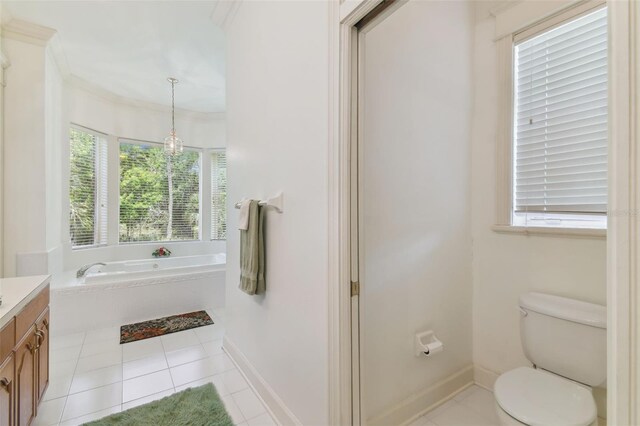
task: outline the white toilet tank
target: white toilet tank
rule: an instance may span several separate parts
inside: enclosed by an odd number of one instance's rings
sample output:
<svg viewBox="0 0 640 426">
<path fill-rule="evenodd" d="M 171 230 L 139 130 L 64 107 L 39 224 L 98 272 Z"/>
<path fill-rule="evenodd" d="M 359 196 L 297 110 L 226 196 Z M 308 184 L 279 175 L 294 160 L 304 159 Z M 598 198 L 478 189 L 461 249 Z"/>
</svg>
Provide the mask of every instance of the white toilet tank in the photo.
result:
<svg viewBox="0 0 640 426">
<path fill-rule="evenodd" d="M 603 384 L 606 380 L 606 308 L 603 306 L 562 297 L 539 293 L 528 293 L 521 296 L 519 303 L 521 310 L 521 338 L 526 357 L 536 366 L 564 377 L 593 387 Z"/>
</svg>

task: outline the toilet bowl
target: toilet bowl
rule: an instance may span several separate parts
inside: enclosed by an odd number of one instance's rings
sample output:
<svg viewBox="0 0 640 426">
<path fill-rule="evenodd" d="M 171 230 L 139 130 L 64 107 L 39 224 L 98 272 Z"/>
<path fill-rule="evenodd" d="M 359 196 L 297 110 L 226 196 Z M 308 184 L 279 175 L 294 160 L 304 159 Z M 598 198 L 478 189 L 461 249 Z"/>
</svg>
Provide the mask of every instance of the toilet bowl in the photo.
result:
<svg viewBox="0 0 640 426">
<path fill-rule="evenodd" d="M 518 425 L 541 426 L 561 425 L 572 426 L 597 426 L 597 411 L 595 402 L 590 388 L 542 370 L 526 367 L 522 367 L 510 371 L 500 376 L 496 382 L 494 389 L 498 417 L 502 425 Z"/>
<path fill-rule="evenodd" d="M 556 426 L 598 426 L 597 410 L 591 387 L 603 384 L 606 379 L 606 310 L 604 306 L 540 293 L 528 293 L 520 297 L 521 327 L 521 340 L 526 357 L 535 367 L 520 367 L 502 374 L 496 381 L 494 388 L 496 412 L 501 425 Z"/>
</svg>

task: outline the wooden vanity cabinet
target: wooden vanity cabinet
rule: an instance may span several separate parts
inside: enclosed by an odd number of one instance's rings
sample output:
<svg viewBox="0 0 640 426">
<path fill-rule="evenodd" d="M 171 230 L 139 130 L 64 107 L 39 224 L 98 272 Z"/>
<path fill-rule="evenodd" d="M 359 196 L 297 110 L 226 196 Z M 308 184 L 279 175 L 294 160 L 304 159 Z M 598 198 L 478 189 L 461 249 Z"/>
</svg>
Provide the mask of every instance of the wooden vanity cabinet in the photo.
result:
<svg viewBox="0 0 640 426">
<path fill-rule="evenodd" d="M 15 373 L 17 404 L 16 410 L 17 418 L 16 425 L 25 426 L 30 424 L 36 414 L 36 399 L 37 379 L 36 375 L 37 357 L 37 343 L 35 326 L 21 339 L 14 352 L 15 354 Z"/>
<path fill-rule="evenodd" d="M 48 385 L 49 379 L 49 286 L 46 286 L 21 310 L 0 331 L 0 426 L 29 426 L 37 414 L 39 404 Z"/>
<path fill-rule="evenodd" d="M 15 418 L 14 409 L 16 397 L 15 387 L 14 364 L 13 352 L 9 356 L 0 367 L 0 426 L 11 426 L 15 424 Z"/>
</svg>

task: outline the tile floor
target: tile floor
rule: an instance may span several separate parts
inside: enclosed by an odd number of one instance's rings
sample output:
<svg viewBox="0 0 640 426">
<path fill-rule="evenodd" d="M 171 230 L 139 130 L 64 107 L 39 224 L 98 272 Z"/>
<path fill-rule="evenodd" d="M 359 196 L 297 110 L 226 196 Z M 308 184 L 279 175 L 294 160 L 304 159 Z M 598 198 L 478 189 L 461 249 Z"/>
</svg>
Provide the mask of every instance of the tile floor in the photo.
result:
<svg viewBox="0 0 640 426">
<path fill-rule="evenodd" d="M 493 393 L 477 385 L 473 385 L 458 394 L 452 399 L 448 401 L 411 423 L 410 426 L 495 426 L 499 424 L 496 412 L 494 406 L 494 398 Z"/>
<path fill-rule="evenodd" d="M 229 357 L 221 349 L 224 330 L 223 312 L 209 312 L 216 324 L 165 336 L 119 345 L 119 326 L 105 329 L 66 335 L 51 335 L 51 350 L 50 383 L 33 426 L 56 425 L 62 426 L 76 425 L 93 420 L 155 400 L 190 387 L 210 382 L 214 384 L 235 424 L 243 426 L 270 426 L 275 424 L 260 400 L 254 393 Z"/>
</svg>

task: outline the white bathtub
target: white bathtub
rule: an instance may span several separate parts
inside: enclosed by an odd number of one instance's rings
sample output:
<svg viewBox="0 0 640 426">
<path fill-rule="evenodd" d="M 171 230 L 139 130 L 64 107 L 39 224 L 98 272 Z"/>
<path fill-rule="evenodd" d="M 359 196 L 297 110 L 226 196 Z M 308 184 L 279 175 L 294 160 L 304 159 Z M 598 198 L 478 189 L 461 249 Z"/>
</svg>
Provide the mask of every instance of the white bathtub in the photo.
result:
<svg viewBox="0 0 640 426">
<path fill-rule="evenodd" d="M 92 267 L 83 278 L 76 278 L 76 270 L 68 271 L 53 279 L 51 287 L 51 323 L 54 331 L 64 333 L 119 325 L 203 309 L 223 308 L 225 301 L 225 281 L 226 255 L 218 254 L 111 262 Z"/>
</svg>

